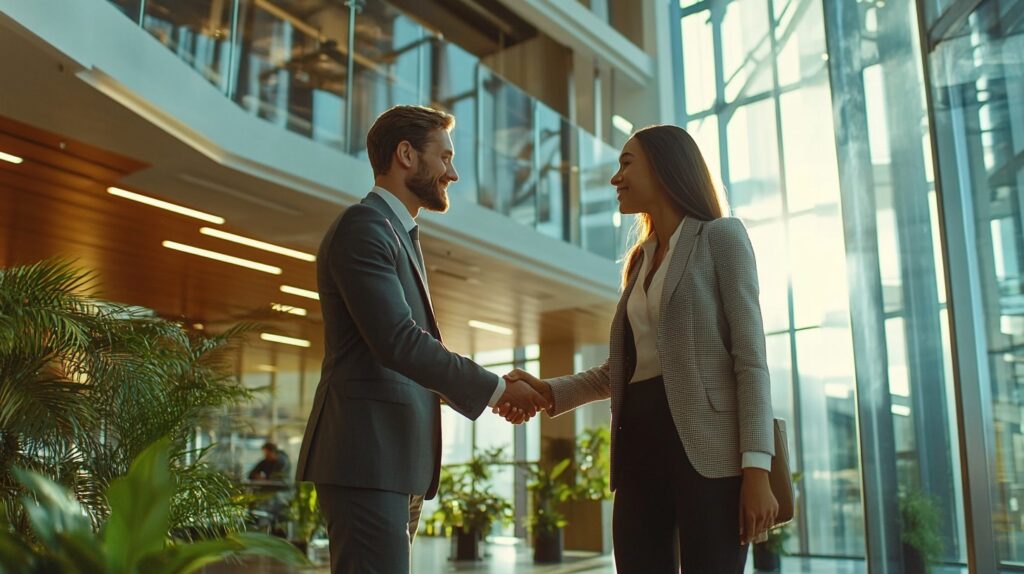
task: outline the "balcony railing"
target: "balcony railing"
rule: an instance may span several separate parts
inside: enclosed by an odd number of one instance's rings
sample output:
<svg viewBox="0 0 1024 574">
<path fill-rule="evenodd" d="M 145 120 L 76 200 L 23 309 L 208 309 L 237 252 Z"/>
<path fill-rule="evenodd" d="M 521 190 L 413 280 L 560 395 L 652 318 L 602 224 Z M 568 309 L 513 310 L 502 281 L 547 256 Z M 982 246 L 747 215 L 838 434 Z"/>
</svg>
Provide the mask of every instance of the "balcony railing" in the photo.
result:
<svg viewBox="0 0 1024 574">
<path fill-rule="evenodd" d="M 109 0 L 249 114 L 347 154 L 366 158 L 364 135 L 378 114 L 396 104 L 428 104 L 454 113 L 458 122 L 453 133 L 460 183 L 452 187 L 452 194 L 503 214 L 542 233 L 614 260 L 621 256 L 633 218 L 618 215 L 615 194 L 608 181 L 616 169 L 618 152 L 483 65 L 476 56 L 445 40 L 382 0 L 338 2 L 290 2 L 266 0 Z"/>
</svg>

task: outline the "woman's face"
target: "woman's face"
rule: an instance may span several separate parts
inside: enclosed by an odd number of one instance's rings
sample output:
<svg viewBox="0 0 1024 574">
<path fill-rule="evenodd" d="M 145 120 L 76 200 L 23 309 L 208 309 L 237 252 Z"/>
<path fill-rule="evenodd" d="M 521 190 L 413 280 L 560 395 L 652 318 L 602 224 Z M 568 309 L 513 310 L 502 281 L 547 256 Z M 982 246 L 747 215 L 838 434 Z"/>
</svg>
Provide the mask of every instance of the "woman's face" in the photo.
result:
<svg viewBox="0 0 1024 574">
<path fill-rule="evenodd" d="M 616 189 L 620 212 L 624 214 L 647 213 L 654 211 L 662 199 L 661 186 L 648 161 L 641 144 L 634 138 L 630 138 L 623 147 L 619 159 L 619 169 L 609 181 Z"/>
</svg>

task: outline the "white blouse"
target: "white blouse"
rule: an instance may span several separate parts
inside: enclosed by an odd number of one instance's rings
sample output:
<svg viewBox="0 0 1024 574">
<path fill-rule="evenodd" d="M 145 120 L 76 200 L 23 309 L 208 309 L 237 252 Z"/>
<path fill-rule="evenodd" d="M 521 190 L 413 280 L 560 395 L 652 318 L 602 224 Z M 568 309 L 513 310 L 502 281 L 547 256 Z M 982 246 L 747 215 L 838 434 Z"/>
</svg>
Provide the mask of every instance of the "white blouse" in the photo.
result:
<svg viewBox="0 0 1024 574">
<path fill-rule="evenodd" d="M 682 228 L 681 222 L 670 239 L 668 248 L 646 291 L 644 285 L 654 259 L 654 254 L 657 247 L 657 235 L 652 235 L 642 246 L 644 256 L 638 277 L 627 303 L 627 312 L 635 343 L 636 355 L 636 368 L 630 383 L 650 379 L 661 375 L 662 371 L 657 343 L 657 335 L 660 318 L 660 305 L 666 273 Z"/>
</svg>

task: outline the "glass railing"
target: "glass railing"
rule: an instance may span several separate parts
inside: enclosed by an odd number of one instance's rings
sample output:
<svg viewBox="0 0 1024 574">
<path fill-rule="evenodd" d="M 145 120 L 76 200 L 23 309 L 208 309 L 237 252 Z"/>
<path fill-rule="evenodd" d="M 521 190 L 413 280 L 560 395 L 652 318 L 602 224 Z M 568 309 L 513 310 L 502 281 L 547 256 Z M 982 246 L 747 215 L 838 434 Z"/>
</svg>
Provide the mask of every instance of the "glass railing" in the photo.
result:
<svg viewBox="0 0 1024 574">
<path fill-rule="evenodd" d="M 451 188 L 452 195 L 492 209 L 542 233 L 612 259 L 621 257 L 633 218 L 618 215 L 616 199 L 609 180 L 617 167 L 618 152 L 480 63 L 479 58 L 445 40 L 385 2 L 314 0 L 297 4 L 267 0 L 109 0 L 243 109 L 261 119 L 353 156 L 365 158 L 365 134 L 379 113 L 397 104 L 426 104 L 445 109 L 458 118 L 453 137 L 460 182 Z"/>
</svg>

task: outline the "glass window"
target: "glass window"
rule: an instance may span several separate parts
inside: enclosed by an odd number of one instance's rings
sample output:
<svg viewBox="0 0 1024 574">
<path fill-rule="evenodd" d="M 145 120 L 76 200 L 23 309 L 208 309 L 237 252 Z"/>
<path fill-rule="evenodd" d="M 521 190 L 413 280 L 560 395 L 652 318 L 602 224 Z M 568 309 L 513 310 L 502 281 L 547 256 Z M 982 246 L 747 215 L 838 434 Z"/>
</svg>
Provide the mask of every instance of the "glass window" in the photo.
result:
<svg viewBox="0 0 1024 574">
<path fill-rule="evenodd" d="M 480 64 L 477 57 L 454 44 L 434 39 L 431 55 L 433 59 L 434 74 L 431 98 L 437 106 L 453 114 L 456 118 L 456 125 L 451 134 L 456 154 L 453 162 L 460 180 L 449 188 L 449 194 L 476 203 L 479 184 L 477 176 L 477 162 L 478 154 L 476 138 L 477 132 L 477 68 Z"/>
<path fill-rule="evenodd" d="M 709 11 L 702 11 L 683 18 L 681 22 L 682 50 L 683 71 L 685 86 L 686 113 L 690 114 L 709 109 L 713 106 L 716 98 L 716 81 L 714 61 L 713 34 Z"/>
<path fill-rule="evenodd" d="M 1024 54 L 1024 34 L 1019 17 L 1024 1 L 981 1 L 960 28 L 951 30 L 930 56 L 943 192 L 967 204 L 966 214 L 974 220 L 975 237 L 967 238 L 975 251 L 979 288 L 973 293 L 981 299 L 974 306 L 984 314 L 977 345 L 988 350 L 980 380 L 977 374 L 966 374 L 963 380 L 979 380 L 990 383 L 992 421 L 987 422 L 994 435 L 987 437 L 995 450 L 987 454 L 995 464 L 991 478 L 992 528 L 998 560 L 1008 569 L 1024 563 L 1024 430 L 1024 395 L 1021 384 L 1024 379 L 1024 327 L 1022 269 L 1024 214 L 1024 161 L 1024 77 L 1021 73 L 1020 54 Z M 949 0 L 930 0 L 925 3 L 931 20 L 936 19 Z"/>
<path fill-rule="evenodd" d="M 773 100 L 768 99 L 737 108 L 727 125 L 728 181 L 729 198 L 733 214 L 751 223 L 778 217 L 782 211 L 782 201 L 779 184 L 779 156 L 774 105 Z"/>
<path fill-rule="evenodd" d="M 723 73 L 726 101 L 731 101 L 764 93 L 772 88 L 772 72 L 771 43 L 768 14 L 768 3 L 761 0 L 731 0 L 726 8 L 719 39 L 722 45 Z"/>
</svg>

